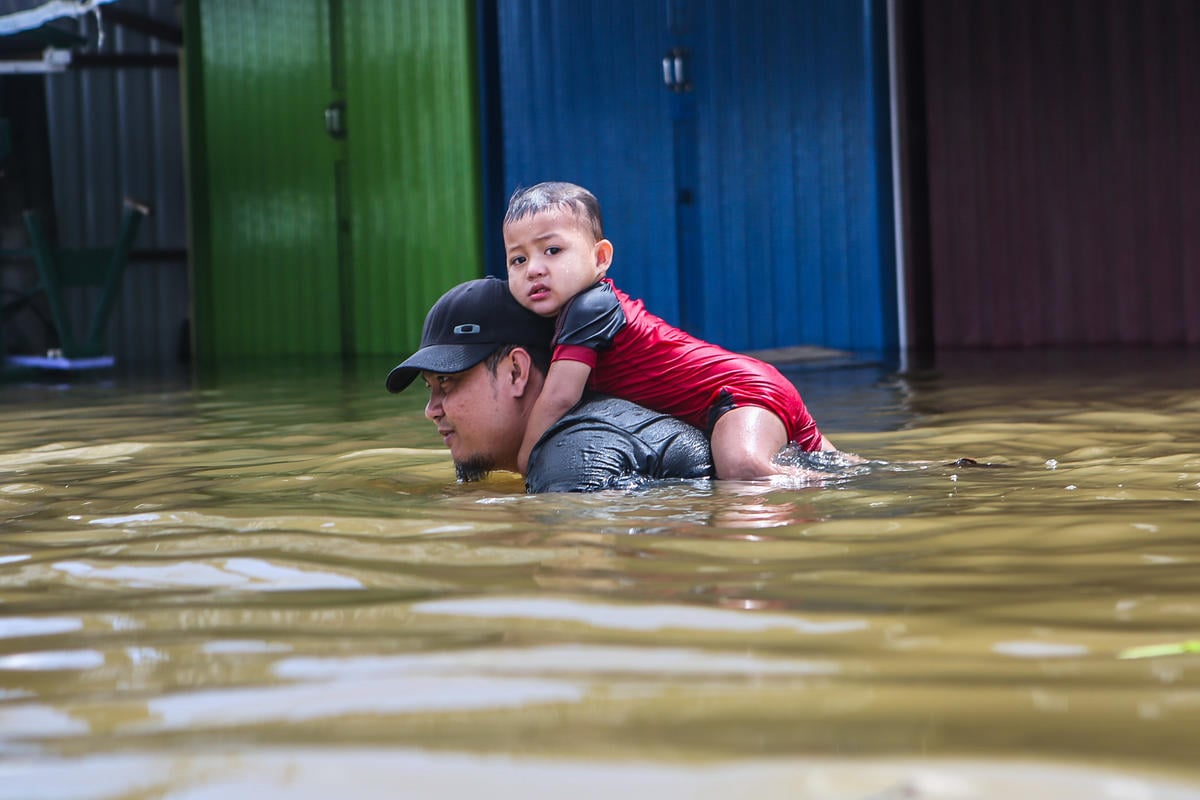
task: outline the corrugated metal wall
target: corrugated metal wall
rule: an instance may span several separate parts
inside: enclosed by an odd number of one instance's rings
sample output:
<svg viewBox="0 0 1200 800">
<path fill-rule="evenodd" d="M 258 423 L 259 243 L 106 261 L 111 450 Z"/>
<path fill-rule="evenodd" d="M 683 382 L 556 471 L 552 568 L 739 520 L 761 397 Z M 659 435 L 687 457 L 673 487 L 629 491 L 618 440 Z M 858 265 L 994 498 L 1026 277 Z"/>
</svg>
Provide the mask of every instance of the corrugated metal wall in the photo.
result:
<svg viewBox="0 0 1200 800">
<path fill-rule="evenodd" d="M 482 274 L 477 151 L 474 122 L 473 27 L 469 0 L 370 0 L 276 0 L 248 5 L 238 0 L 206 0 L 191 6 L 199 20 L 202 54 L 193 85 L 202 97 L 195 110 L 201 117 L 196 190 L 204 208 L 196 221 L 197 346 L 205 360 L 244 355 L 307 354 L 399 354 L 416 347 L 426 310 L 443 291 L 459 281 Z M 344 102 L 345 138 L 332 138 L 324 127 L 326 107 Z"/>
<path fill-rule="evenodd" d="M 856 350 L 887 350 L 897 345 L 887 92 L 885 21 L 883 3 L 836 0 L 740 0 L 736 3 L 708 0 L 697 4 L 697 26 L 702 33 L 695 67 L 700 118 L 698 147 L 700 218 L 705 264 L 700 316 L 712 335 L 737 347 L 775 347 L 806 343 Z"/>
<path fill-rule="evenodd" d="M 922 19 L 925 54 L 930 229 L 935 343 L 941 347 L 1200 343 L 1200 52 L 1200 5 L 1192 0 L 1007 0 L 1001 3 L 924 0 Z"/>
<path fill-rule="evenodd" d="M 124 197 L 132 197 L 152 207 L 154 213 L 143 222 L 134 249 L 183 252 L 186 245 L 185 194 L 178 69 L 168 67 L 94 67 L 45 76 L 55 207 L 55 225 L 63 247 L 106 247 L 117 238 Z M 177 358 L 182 326 L 190 313 L 187 266 L 181 257 L 155 261 L 130 260 L 121 296 L 113 311 L 108 340 L 114 355 L 124 362 L 172 362 Z M 103 53 L 171 53 L 175 46 L 106 22 Z M 121 7 L 176 24 L 175 0 L 122 0 Z M 97 297 L 92 291 L 72 291 L 66 296 L 76 330 L 86 330 Z M 95 46 L 95 23 L 92 16 L 80 19 L 79 28 Z"/>
<path fill-rule="evenodd" d="M 416 349 L 426 311 L 451 285 L 482 275 L 479 172 L 473 87 L 473 22 L 469 0 L 422 0 L 343 2 L 348 164 L 349 214 L 351 232 L 353 341 L 355 353 L 397 355 Z"/>
<path fill-rule="evenodd" d="M 813 344 L 860 350 L 884 350 L 896 346 L 896 328 L 883 3 L 834 0 L 663 0 L 656 2 L 501 0 L 499 17 L 506 188 L 547 179 L 574 180 L 595 191 L 605 209 L 606 232 L 616 246 L 611 278 L 659 315 L 703 337 L 737 349 Z M 664 84 L 663 56 L 682 49 L 690 90 L 673 91 Z"/>
</svg>

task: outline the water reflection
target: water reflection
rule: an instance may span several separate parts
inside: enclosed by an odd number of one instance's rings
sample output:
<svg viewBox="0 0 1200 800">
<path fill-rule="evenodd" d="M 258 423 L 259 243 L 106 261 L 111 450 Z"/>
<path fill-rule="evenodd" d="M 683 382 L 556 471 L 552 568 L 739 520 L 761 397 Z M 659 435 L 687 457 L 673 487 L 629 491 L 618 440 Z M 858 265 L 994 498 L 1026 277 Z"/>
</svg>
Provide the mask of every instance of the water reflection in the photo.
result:
<svg viewBox="0 0 1200 800">
<path fill-rule="evenodd" d="M 1054 785 L 1053 797 L 1196 795 L 1194 712 L 1200 703 L 1195 651 L 1160 647 L 1195 640 L 1200 598 L 1195 578 L 1200 520 L 1200 356 L 1161 353 L 952 354 L 899 375 L 880 369 L 792 370 L 812 410 L 837 443 L 870 459 L 812 484 L 690 482 L 581 496 L 526 496 L 515 476 L 461 486 L 416 393 L 390 397 L 380 385 L 389 364 L 287 365 L 176 381 L 125 376 L 73 385 L 13 384 L 0 388 L 0 754 L 6 766 L 0 797 L 328 796 L 322 767 L 341 775 L 340 789 L 365 797 L 418 775 L 431 794 L 472 796 L 522 784 L 524 796 L 589 785 L 598 797 L 657 785 L 656 796 L 694 796 L 719 785 L 738 795 L 793 797 L 1006 796 Z M 1147 777 L 1166 774 L 1184 782 L 1173 788 Z"/>
</svg>

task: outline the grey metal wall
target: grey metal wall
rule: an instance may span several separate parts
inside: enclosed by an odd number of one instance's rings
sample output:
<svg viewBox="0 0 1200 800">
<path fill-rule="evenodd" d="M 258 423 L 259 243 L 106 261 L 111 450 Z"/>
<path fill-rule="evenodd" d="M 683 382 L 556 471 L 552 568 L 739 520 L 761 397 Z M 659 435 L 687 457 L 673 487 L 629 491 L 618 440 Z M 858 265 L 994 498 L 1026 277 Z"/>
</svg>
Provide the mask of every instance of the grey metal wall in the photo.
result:
<svg viewBox="0 0 1200 800">
<path fill-rule="evenodd" d="M 134 244 L 134 249 L 183 253 L 186 249 L 185 194 L 180 78 L 177 67 L 121 67 L 80 68 L 45 76 L 56 227 L 63 247 L 97 247 L 110 245 L 118 233 L 123 198 L 130 197 L 153 208 Z M 118 360 L 126 362 L 168 362 L 177 359 L 180 331 L 189 313 L 187 261 L 176 257 L 157 260 L 131 259 L 109 329 L 109 345 Z M 171 53 L 177 47 L 108 22 L 103 22 L 104 38 L 101 53 Z M 121 0 L 119 6 L 177 26 L 176 0 Z M 80 291 L 69 300 L 77 328 L 85 328 L 95 299 L 89 292 Z M 73 24 L 89 37 L 89 48 L 95 50 L 97 26 L 93 17 L 84 17 Z M 0 5 L 0 12 L 29 6 L 9 0 Z"/>
</svg>

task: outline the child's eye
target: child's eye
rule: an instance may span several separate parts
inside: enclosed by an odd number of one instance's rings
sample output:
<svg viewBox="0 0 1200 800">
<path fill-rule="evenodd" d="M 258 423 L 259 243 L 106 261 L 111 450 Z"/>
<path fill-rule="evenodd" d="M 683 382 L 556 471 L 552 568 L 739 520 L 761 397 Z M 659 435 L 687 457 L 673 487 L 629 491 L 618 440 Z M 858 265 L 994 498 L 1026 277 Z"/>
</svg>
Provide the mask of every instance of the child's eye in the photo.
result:
<svg viewBox="0 0 1200 800">
<path fill-rule="evenodd" d="M 561 251 L 561 248 L 557 246 L 551 246 L 546 249 L 546 255 L 555 255 Z"/>
<path fill-rule="evenodd" d="M 509 262 L 509 266 L 519 266 L 525 262 L 525 258 L 522 256 L 514 256 Z"/>
</svg>

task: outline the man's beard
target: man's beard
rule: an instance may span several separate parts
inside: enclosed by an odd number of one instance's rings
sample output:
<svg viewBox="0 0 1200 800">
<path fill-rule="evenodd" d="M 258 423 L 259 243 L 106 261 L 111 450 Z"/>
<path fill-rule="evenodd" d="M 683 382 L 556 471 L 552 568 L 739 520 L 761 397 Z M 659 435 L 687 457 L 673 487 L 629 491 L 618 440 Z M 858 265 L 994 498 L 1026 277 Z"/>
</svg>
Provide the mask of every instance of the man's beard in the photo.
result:
<svg viewBox="0 0 1200 800">
<path fill-rule="evenodd" d="M 484 456 L 475 455 L 465 460 L 455 462 L 457 481 L 462 482 L 469 482 L 481 480 L 487 476 L 494 468 L 494 461 Z"/>
</svg>

